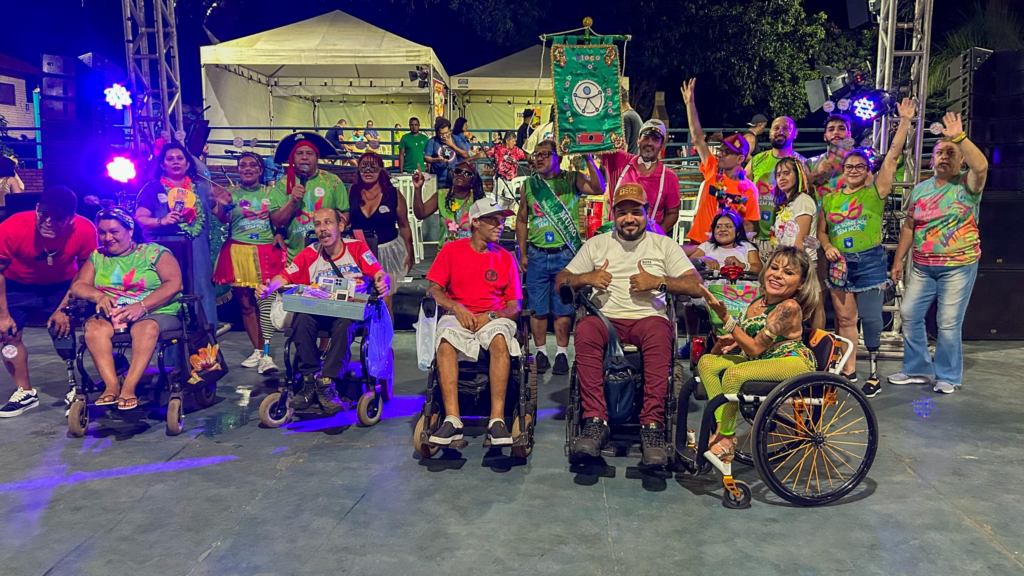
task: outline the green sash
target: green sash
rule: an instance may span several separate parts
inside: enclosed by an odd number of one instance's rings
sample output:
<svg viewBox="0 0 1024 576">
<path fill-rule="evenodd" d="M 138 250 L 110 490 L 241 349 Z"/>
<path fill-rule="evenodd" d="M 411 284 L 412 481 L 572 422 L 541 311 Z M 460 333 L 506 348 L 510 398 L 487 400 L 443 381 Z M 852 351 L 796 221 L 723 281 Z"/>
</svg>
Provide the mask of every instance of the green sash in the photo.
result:
<svg viewBox="0 0 1024 576">
<path fill-rule="evenodd" d="M 552 225 L 575 255 L 582 246 L 583 242 L 578 230 L 577 223 L 563 203 L 558 198 L 544 179 L 535 174 L 531 176 L 529 181 L 535 198 Z"/>
</svg>

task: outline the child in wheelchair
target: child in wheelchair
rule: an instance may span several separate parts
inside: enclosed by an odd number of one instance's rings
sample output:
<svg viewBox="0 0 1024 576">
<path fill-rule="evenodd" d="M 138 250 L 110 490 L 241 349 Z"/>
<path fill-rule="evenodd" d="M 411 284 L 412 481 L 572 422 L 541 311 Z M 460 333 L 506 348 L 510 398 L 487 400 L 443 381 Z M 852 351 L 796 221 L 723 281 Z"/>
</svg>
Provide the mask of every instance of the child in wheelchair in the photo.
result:
<svg viewBox="0 0 1024 576">
<path fill-rule="evenodd" d="M 302 381 L 302 388 L 288 403 L 289 408 L 302 410 L 318 403 L 329 416 L 335 414 L 345 407 L 334 384 L 348 365 L 356 320 L 296 313 L 292 319 L 291 338 L 297 350 L 297 369 Z M 314 229 L 318 242 L 303 249 L 286 268 L 267 285 L 258 287 L 256 293 L 263 299 L 287 284 L 314 285 L 328 278 L 357 278 L 361 275 L 371 279 L 379 296 L 388 295 L 389 279 L 365 242 L 357 239 L 341 239 L 339 212 L 332 208 L 322 208 L 313 213 Z M 321 352 L 318 346 L 318 335 L 322 330 L 330 333 L 330 342 L 321 365 Z"/>
</svg>

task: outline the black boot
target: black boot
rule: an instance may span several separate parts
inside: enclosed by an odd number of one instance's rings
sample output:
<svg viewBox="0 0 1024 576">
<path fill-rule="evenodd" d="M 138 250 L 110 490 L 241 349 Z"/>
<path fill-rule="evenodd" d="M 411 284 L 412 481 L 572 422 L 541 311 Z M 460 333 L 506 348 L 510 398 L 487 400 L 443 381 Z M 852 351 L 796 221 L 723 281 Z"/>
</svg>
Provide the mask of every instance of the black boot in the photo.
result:
<svg viewBox="0 0 1024 576">
<path fill-rule="evenodd" d="M 338 396 L 333 379 L 327 378 L 319 378 L 316 382 L 316 396 L 323 410 L 327 415 L 332 416 L 345 408 Z"/>
<path fill-rule="evenodd" d="M 301 389 L 297 392 L 290 402 L 290 406 L 297 410 L 304 410 L 310 407 L 316 400 L 316 387 L 315 385 L 316 379 L 315 375 L 303 376 Z"/>
</svg>

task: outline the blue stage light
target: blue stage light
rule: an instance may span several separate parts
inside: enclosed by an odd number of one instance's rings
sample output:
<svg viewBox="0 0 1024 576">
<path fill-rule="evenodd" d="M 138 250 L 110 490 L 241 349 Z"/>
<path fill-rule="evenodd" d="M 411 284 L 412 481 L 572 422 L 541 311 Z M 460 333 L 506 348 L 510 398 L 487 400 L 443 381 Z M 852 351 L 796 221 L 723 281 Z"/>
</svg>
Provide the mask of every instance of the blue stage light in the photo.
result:
<svg viewBox="0 0 1024 576">
<path fill-rule="evenodd" d="M 855 100 L 853 104 L 854 115 L 860 118 L 864 121 L 870 121 L 878 115 L 878 110 L 875 102 L 866 95 Z"/>
</svg>

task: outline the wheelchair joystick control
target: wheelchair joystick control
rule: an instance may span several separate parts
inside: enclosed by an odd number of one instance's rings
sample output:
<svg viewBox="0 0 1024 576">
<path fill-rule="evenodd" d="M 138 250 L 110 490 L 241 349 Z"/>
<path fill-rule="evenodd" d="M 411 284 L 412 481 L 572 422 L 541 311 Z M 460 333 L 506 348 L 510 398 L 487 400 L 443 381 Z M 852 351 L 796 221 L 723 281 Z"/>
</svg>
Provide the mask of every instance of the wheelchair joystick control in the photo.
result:
<svg viewBox="0 0 1024 576">
<path fill-rule="evenodd" d="M 18 354 L 18 351 L 15 345 L 7 344 L 2 349 L 2 354 L 4 358 L 10 360 L 15 358 Z"/>
</svg>

